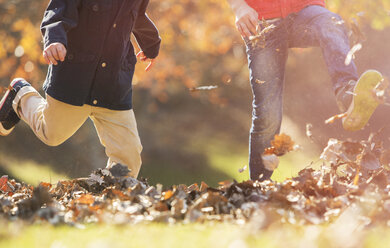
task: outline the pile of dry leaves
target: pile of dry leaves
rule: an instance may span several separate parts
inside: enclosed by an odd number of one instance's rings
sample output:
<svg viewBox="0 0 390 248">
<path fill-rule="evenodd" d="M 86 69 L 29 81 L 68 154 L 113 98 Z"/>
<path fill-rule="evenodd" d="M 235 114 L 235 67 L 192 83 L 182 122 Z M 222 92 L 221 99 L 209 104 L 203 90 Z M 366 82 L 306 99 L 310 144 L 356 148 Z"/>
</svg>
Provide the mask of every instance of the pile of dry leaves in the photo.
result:
<svg viewBox="0 0 390 248">
<path fill-rule="evenodd" d="M 163 190 L 161 185 L 151 186 L 145 181 L 140 181 L 126 176 L 128 172 L 127 168 L 118 164 L 111 169 L 99 169 L 88 178 L 68 181 L 61 181 L 54 185 L 43 183 L 36 187 L 9 180 L 4 175 L 0 180 L 0 216 L 11 220 L 24 219 L 31 221 L 47 221 L 53 224 L 106 223 L 124 224 L 155 221 L 172 223 L 181 222 L 190 222 L 217 221 L 235 223 L 244 223 L 256 221 L 262 227 L 279 221 L 295 224 L 318 224 L 328 222 L 337 217 L 352 206 L 359 210 L 357 218 L 363 220 L 365 225 L 386 224 L 390 219 L 390 168 L 390 150 L 383 148 L 382 142 L 373 135 L 367 140 L 359 142 L 342 141 L 331 139 L 321 156 L 325 162 L 319 171 L 309 168 L 300 171 L 298 176 L 280 183 L 269 181 L 221 182 L 218 188 L 210 187 L 204 183 L 189 185 L 176 185 L 167 190 Z M 291 151 L 292 141 L 286 138 L 273 143 L 276 147 L 269 149 L 265 154 L 283 154 L 281 148 Z"/>
</svg>

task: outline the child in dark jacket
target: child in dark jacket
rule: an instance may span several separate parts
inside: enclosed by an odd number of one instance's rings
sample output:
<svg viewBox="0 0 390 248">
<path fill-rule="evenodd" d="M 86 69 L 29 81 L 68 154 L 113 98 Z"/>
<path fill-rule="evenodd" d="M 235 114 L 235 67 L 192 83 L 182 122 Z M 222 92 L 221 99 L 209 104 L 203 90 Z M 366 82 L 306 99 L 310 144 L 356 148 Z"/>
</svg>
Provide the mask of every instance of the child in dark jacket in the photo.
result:
<svg viewBox="0 0 390 248">
<path fill-rule="evenodd" d="M 130 41 L 130 36 L 133 32 L 141 51 L 137 56 L 143 61 L 148 61 L 150 68 L 158 54 L 161 40 L 157 29 L 145 13 L 149 0 L 51 0 L 45 13 L 41 26 L 44 45 L 43 55 L 49 66 L 44 86 L 46 98 L 41 97 L 37 91 L 27 82 L 21 78 L 14 79 L 0 102 L 0 135 L 8 135 L 20 119 L 26 122 L 31 128 L 39 139 L 51 146 L 56 146 L 62 143 L 74 134 L 89 117 L 93 121 L 101 143 L 105 148 L 108 159 L 107 166 L 110 167 L 117 163 L 129 166 L 131 176 L 137 177 L 141 164 L 141 152 L 142 148 L 138 133 L 132 105 L 132 81 L 136 60 L 133 47 Z"/>
</svg>

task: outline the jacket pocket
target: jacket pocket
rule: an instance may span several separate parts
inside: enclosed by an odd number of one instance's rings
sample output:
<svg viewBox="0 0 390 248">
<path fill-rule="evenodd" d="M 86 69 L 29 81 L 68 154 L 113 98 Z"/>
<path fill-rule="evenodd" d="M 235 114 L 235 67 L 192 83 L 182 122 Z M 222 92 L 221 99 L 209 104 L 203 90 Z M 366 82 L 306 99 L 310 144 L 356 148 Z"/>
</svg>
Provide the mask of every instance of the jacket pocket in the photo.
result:
<svg viewBox="0 0 390 248">
<path fill-rule="evenodd" d="M 134 71 L 135 65 L 137 61 L 136 56 L 134 55 L 128 55 L 124 60 L 121 66 L 121 70 L 126 71 Z"/>
</svg>

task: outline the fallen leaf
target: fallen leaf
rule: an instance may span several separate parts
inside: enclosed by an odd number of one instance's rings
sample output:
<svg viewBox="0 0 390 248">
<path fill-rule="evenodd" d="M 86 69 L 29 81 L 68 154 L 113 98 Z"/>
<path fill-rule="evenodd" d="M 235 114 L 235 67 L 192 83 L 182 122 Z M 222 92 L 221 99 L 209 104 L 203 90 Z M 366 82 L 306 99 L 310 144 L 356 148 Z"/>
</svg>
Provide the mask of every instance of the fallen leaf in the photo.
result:
<svg viewBox="0 0 390 248">
<path fill-rule="evenodd" d="M 358 164 L 362 167 L 368 170 L 376 170 L 382 167 L 378 159 L 373 153 L 369 151 L 364 151 L 360 158 L 358 158 Z"/>
<path fill-rule="evenodd" d="M 386 165 L 390 165 L 390 149 L 388 149 L 384 150 L 381 154 L 380 159 L 381 164 Z"/>
<path fill-rule="evenodd" d="M 48 189 L 49 189 L 53 186 L 52 185 L 51 183 L 42 182 L 38 185 L 44 187 Z"/>
<path fill-rule="evenodd" d="M 1 177 L 0 180 L 0 190 L 4 192 L 7 192 L 8 191 L 8 187 L 7 183 L 8 181 L 8 177 L 9 176 L 5 175 Z"/>
<path fill-rule="evenodd" d="M 125 165 L 123 165 L 118 163 L 116 164 L 110 168 L 109 169 L 110 173 L 115 177 L 121 177 L 128 176 L 128 174 L 132 171 Z"/>
<path fill-rule="evenodd" d="M 204 192 L 207 191 L 207 190 L 209 187 L 206 183 L 202 181 L 201 183 L 200 190 L 199 188 L 200 192 Z"/>
<path fill-rule="evenodd" d="M 170 199 L 173 195 L 173 191 L 171 190 L 170 190 L 163 192 L 164 201 L 165 200 L 166 200 Z"/>
<path fill-rule="evenodd" d="M 79 204 L 84 204 L 88 205 L 93 204 L 95 200 L 94 201 L 94 197 L 90 194 L 84 194 L 79 197 L 79 198 L 74 201 Z"/>
</svg>

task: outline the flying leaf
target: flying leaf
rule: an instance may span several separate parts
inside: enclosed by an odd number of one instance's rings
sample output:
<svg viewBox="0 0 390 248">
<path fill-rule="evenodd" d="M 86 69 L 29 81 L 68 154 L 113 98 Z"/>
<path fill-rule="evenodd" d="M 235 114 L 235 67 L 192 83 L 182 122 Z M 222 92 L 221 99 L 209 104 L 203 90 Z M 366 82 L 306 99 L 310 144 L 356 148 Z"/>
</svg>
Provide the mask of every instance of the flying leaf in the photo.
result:
<svg viewBox="0 0 390 248">
<path fill-rule="evenodd" d="M 218 86 L 214 85 L 210 86 L 205 86 L 195 87 L 188 89 L 191 91 L 189 92 L 204 91 L 208 91 L 213 90 L 218 88 Z"/>
<path fill-rule="evenodd" d="M 347 113 L 340 113 L 342 114 L 335 115 L 331 117 L 326 120 L 325 119 L 325 124 L 333 124 L 335 121 L 336 120 L 345 118 L 347 115 Z"/>
<path fill-rule="evenodd" d="M 241 173 L 242 173 L 247 170 L 247 165 L 244 165 L 244 167 L 239 169 L 238 172 Z"/>
<path fill-rule="evenodd" d="M 279 161 L 278 157 L 274 154 L 269 154 L 271 155 L 262 155 L 262 160 L 265 168 L 270 171 L 274 171 L 278 166 L 279 165 Z"/>
<path fill-rule="evenodd" d="M 279 135 L 275 135 L 274 140 L 271 141 L 271 144 L 274 149 L 274 154 L 278 156 L 281 156 L 289 152 L 294 150 L 294 141 L 292 141 L 291 137 L 283 133 Z"/>
<path fill-rule="evenodd" d="M 345 62 L 344 62 L 347 67 L 352 61 L 353 58 L 354 60 L 354 54 L 358 51 L 362 49 L 362 45 L 363 44 L 359 43 L 355 45 L 354 45 L 348 53 L 345 59 Z"/>
<path fill-rule="evenodd" d="M 312 131 L 313 125 L 311 123 L 307 123 L 306 126 L 306 135 L 311 141 L 313 137 L 313 135 Z"/>
</svg>

